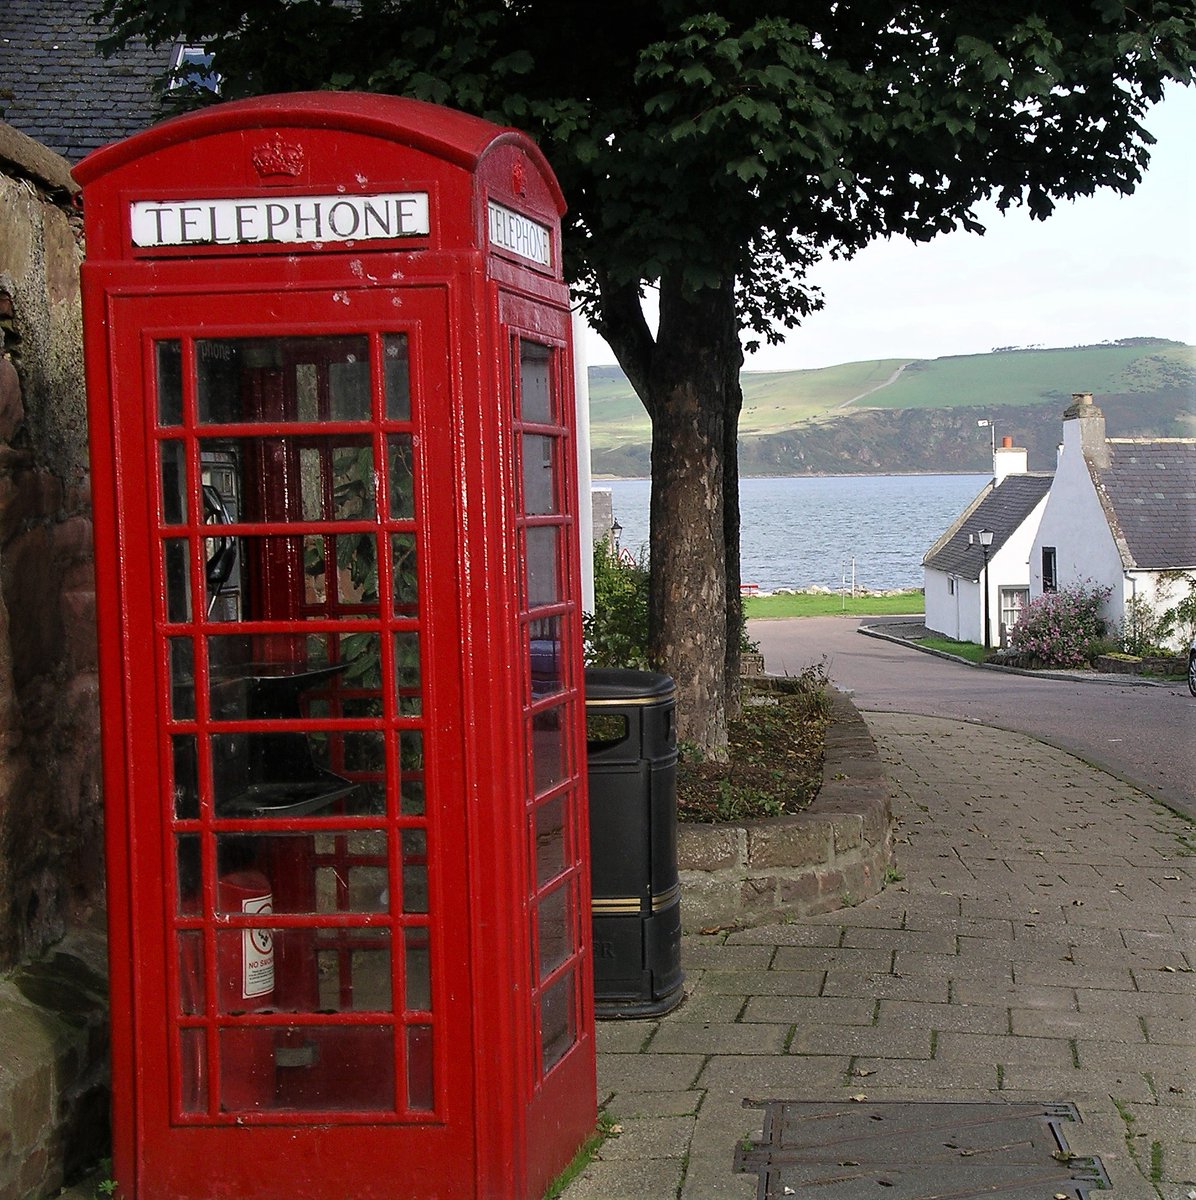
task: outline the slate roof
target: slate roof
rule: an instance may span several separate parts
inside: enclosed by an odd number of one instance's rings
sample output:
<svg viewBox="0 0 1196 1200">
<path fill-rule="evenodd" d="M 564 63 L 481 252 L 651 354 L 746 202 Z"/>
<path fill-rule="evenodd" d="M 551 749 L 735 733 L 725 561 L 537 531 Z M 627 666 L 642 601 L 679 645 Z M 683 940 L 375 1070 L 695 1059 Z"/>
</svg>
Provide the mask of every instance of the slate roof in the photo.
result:
<svg viewBox="0 0 1196 1200">
<path fill-rule="evenodd" d="M 997 488 L 989 483 L 972 503 L 926 554 L 923 560 L 924 567 L 974 581 L 979 579 L 984 560 L 977 535 L 981 529 L 993 530 L 994 536 L 989 553 L 990 560 L 1017 530 L 1049 491 L 1053 477 L 1050 473 L 1027 473 L 1008 475 Z M 975 539 L 969 546 L 969 534 Z"/>
<path fill-rule="evenodd" d="M 1196 439 L 1106 439 L 1110 462 L 1106 468 L 1093 468 L 1094 479 L 1126 565 L 1144 569 L 1175 569 L 1196 567 Z"/>
<path fill-rule="evenodd" d="M 104 31 L 89 20 L 96 0 L 0 0 L 0 119 L 75 163 L 93 149 L 141 131 L 165 115 L 153 92 L 153 82 L 169 68 L 172 46 L 150 49 L 140 42 L 110 58 L 99 57 L 95 44 Z"/>
</svg>

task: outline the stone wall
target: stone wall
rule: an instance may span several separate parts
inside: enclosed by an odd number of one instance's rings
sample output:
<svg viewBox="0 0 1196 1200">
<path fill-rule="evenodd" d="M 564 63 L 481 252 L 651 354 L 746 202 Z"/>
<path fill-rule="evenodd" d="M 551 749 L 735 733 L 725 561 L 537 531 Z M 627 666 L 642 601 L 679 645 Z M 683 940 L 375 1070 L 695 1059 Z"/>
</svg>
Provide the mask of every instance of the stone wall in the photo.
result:
<svg viewBox="0 0 1196 1200">
<path fill-rule="evenodd" d="M 679 831 L 678 861 L 682 892 L 682 923 L 686 933 L 719 927 L 742 927 L 780 921 L 833 910 L 865 900 L 881 890 L 893 854 L 893 828 L 888 781 L 866 724 L 847 696 L 834 691 L 832 722 L 827 731 L 822 787 L 812 806 L 800 814 L 734 824 L 682 824 Z"/>
<path fill-rule="evenodd" d="M 38 955 L 96 909 L 102 900 L 101 810 L 93 578 L 79 292 L 80 228 L 66 162 L 5 125 L 0 125 L 0 474 L 0 970 Z"/>
<path fill-rule="evenodd" d="M 93 571 L 79 288 L 81 228 L 67 162 L 0 122 L 0 1200 L 27 1200 L 51 1195 L 101 1154 L 107 1142 L 107 1005 L 103 938 L 98 928 L 103 902 L 103 856 Z"/>
</svg>

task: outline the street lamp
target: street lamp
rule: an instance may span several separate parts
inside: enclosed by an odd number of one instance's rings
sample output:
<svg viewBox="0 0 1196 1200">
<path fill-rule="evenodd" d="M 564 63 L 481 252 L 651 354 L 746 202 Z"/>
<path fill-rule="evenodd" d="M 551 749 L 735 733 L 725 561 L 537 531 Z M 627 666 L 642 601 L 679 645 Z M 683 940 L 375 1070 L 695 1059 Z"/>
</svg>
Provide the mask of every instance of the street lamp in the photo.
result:
<svg viewBox="0 0 1196 1200">
<path fill-rule="evenodd" d="M 995 421 L 990 419 L 977 419 L 977 426 L 983 428 L 987 427 L 990 431 L 990 441 L 992 454 L 995 458 Z"/>
<path fill-rule="evenodd" d="M 619 554 L 620 544 L 620 538 L 623 531 L 623 528 L 616 518 L 612 522 L 610 530 L 611 538 L 612 556 L 617 558 Z"/>
<path fill-rule="evenodd" d="M 984 646 L 987 651 L 991 646 L 990 629 L 990 592 L 988 574 L 988 564 L 989 552 L 994 536 L 993 530 L 981 529 L 978 535 L 983 557 L 983 600 Z"/>
</svg>

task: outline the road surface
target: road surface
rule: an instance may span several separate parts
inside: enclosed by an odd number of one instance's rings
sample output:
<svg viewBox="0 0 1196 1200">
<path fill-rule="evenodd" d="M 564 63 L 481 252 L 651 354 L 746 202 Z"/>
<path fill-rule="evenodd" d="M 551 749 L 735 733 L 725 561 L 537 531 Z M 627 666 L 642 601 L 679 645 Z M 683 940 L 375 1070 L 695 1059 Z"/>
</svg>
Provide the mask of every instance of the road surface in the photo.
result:
<svg viewBox="0 0 1196 1200">
<path fill-rule="evenodd" d="M 760 643 L 768 673 L 797 673 L 806 665 L 824 660 L 834 685 L 850 692 L 860 710 L 896 711 L 957 718 L 1031 734 L 1119 776 L 1196 821 L 1196 701 L 1183 683 L 1155 685 L 1063 681 L 973 667 L 858 633 L 860 623 L 875 624 L 878 618 L 823 617 L 749 621 L 749 636 Z"/>
</svg>

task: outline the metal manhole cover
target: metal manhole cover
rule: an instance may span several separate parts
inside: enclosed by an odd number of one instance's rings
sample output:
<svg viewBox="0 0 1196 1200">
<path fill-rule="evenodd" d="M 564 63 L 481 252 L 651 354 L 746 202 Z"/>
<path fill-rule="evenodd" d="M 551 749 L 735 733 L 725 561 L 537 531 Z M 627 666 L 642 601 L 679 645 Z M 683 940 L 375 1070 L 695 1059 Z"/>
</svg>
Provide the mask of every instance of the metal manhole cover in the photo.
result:
<svg viewBox="0 0 1196 1200">
<path fill-rule="evenodd" d="M 756 1200 L 780 1200 L 789 1195 L 823 1200 L 965 1200 L 981 1196 L 1012 1200 L 1086 1199 L 1089 1190 L 1111 1187 L 1099 1159 L 1071 1155 L 1061 1125 L 1080 1120 L 1072 1104 L 913 1102 L 744 1101 L 744 1106 L 764 1109 L 762 1141 L 737 1148 L 735 1170 L 760 1177 Z"/>
</svg>

